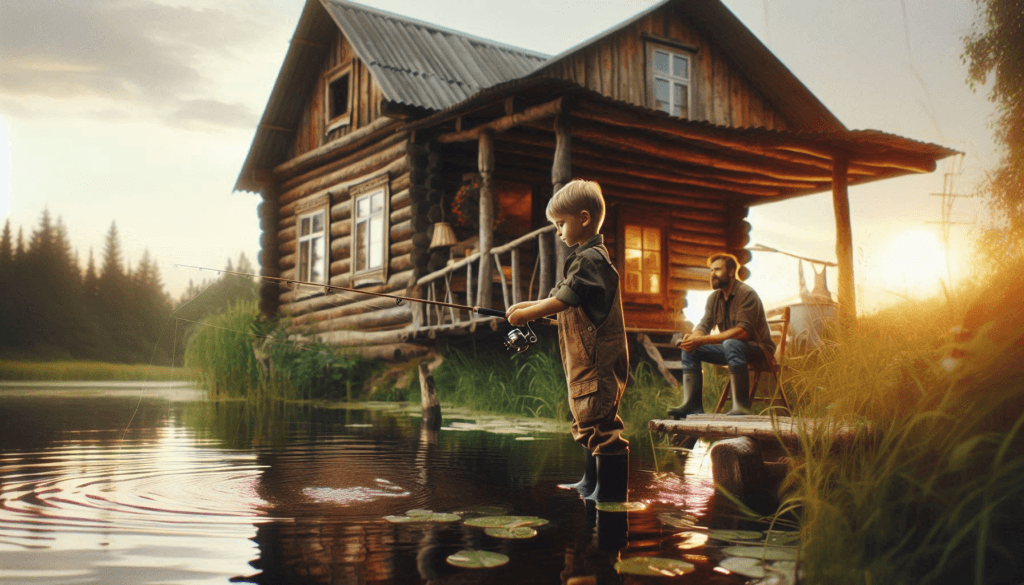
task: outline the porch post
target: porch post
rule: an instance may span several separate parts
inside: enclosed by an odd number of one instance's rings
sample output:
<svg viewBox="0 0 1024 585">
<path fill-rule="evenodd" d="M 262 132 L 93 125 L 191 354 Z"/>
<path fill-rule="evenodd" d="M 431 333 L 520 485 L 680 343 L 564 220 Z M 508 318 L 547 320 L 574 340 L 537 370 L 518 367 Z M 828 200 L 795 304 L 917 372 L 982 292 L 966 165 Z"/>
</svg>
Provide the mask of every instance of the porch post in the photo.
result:
<svg viewBox="0 0 1024 585">
<path fill-rule="evenodd" d="M 838 264 L 838 304 L 840 324 L 844 327 L 855 325 L 856 315 L 852 235 L 848 191 L 848 159 L 844 154 L 833 158 L 833 201 L 836 229 L 836 252 Z"/>
<path fill-rule="evenodd" d="M 487 130 L 480 134 L 478 144 L 478 170 L 481 176 L 481 183 L 479 197 L 479 247 L 480 257 L 479 261 L 477 306 L 491 309 L 492 291 L 492 269 L 491 250 L 493 246 L 493 174 L 494 168 L 493 131 Z"/>
<path fill-rule="evenodd" d="M 571 180 L 571 134 L 568 121 L 567 107 L 563 105 L 563 110 L 554 118 L 555 146 L 551 175 L 553 189 L 552 195 L 558 191 Z M 554 241 L 555 263 L 553 271 L 557 283 L 565 276 L 562 272 L 569 248 L 557 237 L 557 232 L 553 232 L 552 236 Z"/>
</svg>

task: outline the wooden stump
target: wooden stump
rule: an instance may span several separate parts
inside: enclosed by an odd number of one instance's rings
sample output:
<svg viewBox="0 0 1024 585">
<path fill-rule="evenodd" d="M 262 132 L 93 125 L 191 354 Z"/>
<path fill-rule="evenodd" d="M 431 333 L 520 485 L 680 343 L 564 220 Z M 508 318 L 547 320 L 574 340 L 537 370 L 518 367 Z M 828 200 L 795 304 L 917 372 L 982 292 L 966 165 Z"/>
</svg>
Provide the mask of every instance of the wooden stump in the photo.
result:
<svg viewBox="0 0 1024 585">
<path fill-rule="evenodd" d="M 418 367 L 421 392 L 423 427 L 430 430 L 439 430 L 442 424 L 441 409 L 436 393 L 436 388 L 432 374 L 429 370 L 426 363 L 420 363 Z"/>
<path fill-rule="evenodd" d="M 712 447 L 710 453 L 714 481 L 718 487 L 745 502 L 749 502 L 751 498 L 763 493 L 766 488 L 765 481 L 765 469 L 760 444 L 749 437 L 737 437 L 716 442 Z"/>
</svg>

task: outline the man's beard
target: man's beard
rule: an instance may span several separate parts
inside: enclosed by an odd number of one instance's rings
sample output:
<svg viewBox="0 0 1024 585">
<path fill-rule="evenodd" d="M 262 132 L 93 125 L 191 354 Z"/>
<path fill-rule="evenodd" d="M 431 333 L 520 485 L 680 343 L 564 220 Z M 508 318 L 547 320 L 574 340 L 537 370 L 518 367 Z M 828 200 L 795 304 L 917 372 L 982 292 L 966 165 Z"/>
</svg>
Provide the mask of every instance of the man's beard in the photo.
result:
<svg viewBox="0 0 1024 585">
<path fill-rule="evenodd" d="M 728 288 L 731 283 L 731 281 L 728 276 L 721 279 L 714 277 L 711 278 L 711 285 L 713 290 L 720 290 Z"/>
</svg>

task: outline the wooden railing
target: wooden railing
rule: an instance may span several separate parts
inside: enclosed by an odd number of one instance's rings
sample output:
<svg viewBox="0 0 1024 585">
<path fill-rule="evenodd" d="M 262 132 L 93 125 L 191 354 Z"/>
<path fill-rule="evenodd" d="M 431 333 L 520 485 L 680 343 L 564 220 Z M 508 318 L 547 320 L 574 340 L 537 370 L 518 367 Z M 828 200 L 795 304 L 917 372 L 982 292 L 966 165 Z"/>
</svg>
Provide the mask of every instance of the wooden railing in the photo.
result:
<svg viewBox="0 0 1024 585">
<path fill-rule="evenodd" d="M 488 255 L 495 263 L 501 289 L 503 309 L 522 301 L 546 297 L 553 283 L 554 269 L 553 239 L 549 235 L 556 229 L 550 225 L 534 231 L 506 244 L 492 248 Z M 474 306 L 480 284 L 474 276 L 480 273 L 480 254 L 476 253 L 420 278 L 415 285 L 416 295 L 426 300 Z M 443 330 L 468 326 L 481 318 L 477 314 L 452 308 L 421 303 L 414 313 L 413 328 L 417 330 Z M 536 258 L 529 270 L 529 277 L 524 288 L 524 256 L 529 252 L 534 252 Z M 508 255 L 508 274 L 503 262 Z M 453 279 L 459 279 L 458 287 L 453 288 Z M 461 282 L 464 273 L 465 279 Z"/>
</svg>

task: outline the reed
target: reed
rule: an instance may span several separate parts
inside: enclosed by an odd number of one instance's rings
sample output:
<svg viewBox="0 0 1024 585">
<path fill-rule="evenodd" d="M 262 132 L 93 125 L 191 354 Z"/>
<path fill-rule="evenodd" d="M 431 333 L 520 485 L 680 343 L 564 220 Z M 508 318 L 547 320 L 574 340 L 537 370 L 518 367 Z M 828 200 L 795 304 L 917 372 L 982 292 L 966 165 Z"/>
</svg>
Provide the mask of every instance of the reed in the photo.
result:
<svg viewBox="0 0 1024 585">
<path fill-rule="evenodd" d="M 994 286 L 987 290 L 962 292 L 924 302 L 908 302 L 868 317 L 805 360 L 791 378 L 801 413 L 858 426 L 866 439 L 844 449 L 834 443 L 829 432 L 805 433 L 778 517 L 793 516 L 801 521 L 807 582 L 818 583 L 986 583 L 1019 582 L 1024 576 L 1020 560 L 1024 554 L 1024 437 L 1024 383 L 1021 375 L 1024 349 L 1019 298 Z M 876 440 L 868 440 L 868 423 L 881 430 Z"/>
<path fill-rule="evenodd" d="M 181 368 L 140 364 L 123 364 L 88 361 L 65 361 L 39 362 L 12 360 L 0 360 L 0 380 L 37 381 L 182 381 L 191 380 L 191 373 Z"/>
</svg>

